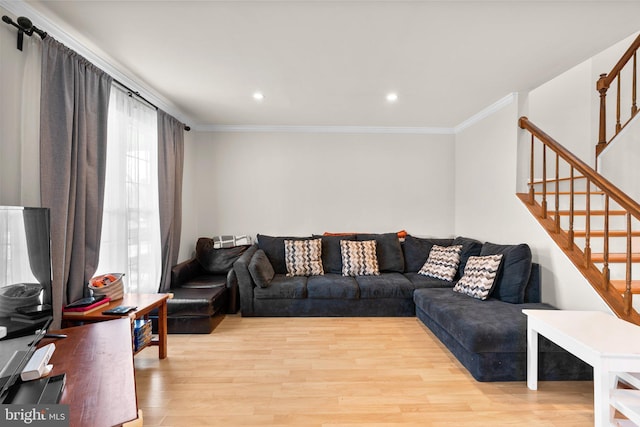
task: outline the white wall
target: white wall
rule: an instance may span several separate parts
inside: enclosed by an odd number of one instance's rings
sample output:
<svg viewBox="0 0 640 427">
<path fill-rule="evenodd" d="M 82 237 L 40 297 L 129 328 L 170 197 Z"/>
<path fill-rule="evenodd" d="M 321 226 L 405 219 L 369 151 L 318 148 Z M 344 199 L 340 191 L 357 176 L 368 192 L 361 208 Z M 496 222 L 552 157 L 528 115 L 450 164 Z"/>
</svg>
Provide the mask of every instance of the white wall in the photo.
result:
<svg viewBox="0 0 640 427">
<path fill-rule="evenodd" d="M 185 166 L 185 170 L 193 169 L 197 201 L 185 209 L 190 217 L 196 216 L 199 235 L 240 234 L 306 235 L 328 231 L 390 232 L 404 229 L 416 235 L 449 236 L 453 234 L 454 185 L 453 180 L 454 149 L 453 135 L 328 134 L 318 133 L 229 133 L 199 132 L 195 139 L 195 156 Z"/>
<path fill-rule="evenodd" d="M 607 311 L 608 309 L 584 278 L 551 239 L 515 194 L 518 157 L 517 140 L 521 131 L 516 125 L 521 112 L 516 98 L 512 103 L 501 110 L 457 134 L 455 145 L 456 182 L 455 189 L 455 234 L 501 244 L 519 243 L 524 242 L 530 245 L 534 260 L 542 266 L 542 296 L 544 301 L 563 309 L 590 309 Z"/>
<path fill-rule="evenodd" d="M 603 175 L 614 184 L 637 201 L 640 201 L 640 156 L 640 121 L 637 115 L 633 122 L 628 125 L 605 150 L 600 156 L 600 170 Z"/>
<path fill-rule="evenodd" d="M 595 163 L 595 146 L 598 141 L 599 119 L 599 94 L 596 89 L 596 83 L 600 74 L 608 73 L 637 36 L 630 36 L 595 56 L 581 63 L 550 81 L 530 91 L 528 95 L 528 107 L 527 116 L 534 123 L 592 167 Z M 607 127 L 612 129 L 615 125 L 615 101 L 614 96 L 615 88 L 611 88 L 609 96 Z"/>
</svg>

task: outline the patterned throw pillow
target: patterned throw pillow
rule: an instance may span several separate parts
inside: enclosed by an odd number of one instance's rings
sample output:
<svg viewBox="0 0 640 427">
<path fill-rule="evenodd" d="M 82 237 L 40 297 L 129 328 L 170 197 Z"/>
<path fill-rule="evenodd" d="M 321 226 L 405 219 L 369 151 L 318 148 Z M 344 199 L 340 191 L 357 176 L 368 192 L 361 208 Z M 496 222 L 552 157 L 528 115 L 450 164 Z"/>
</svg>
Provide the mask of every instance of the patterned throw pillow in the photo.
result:
<svg viewBox="0 0 640 427">
<path fill-rule="evenodd" d="M 453 290 L 481 300 L 486 300 L 490 294 L 494 285 L 496 276 L 503 256 L 501 253 L 497 255 L 479 256 L 471 256 L 468 261 L 465 267 L 463 276 L 454 287 Z"/>
<path fill-rule="evenodd" d="M 447 281 L 453 281 L 455 277 L 460 261 L 460 253 L 462 249 L 462 245 L 456 245 L 445 247 L 437 245 L 433 245 L 430 252 L 427 260 L 418 273 L 424 275 Z"/>
<path fill-rule="evenodd" d="M 287 276 L 299 276 L 324 275 L 321 257 L 321 239 L 315 239 L 311 240 L 284 240 L 285 252 L 285 261 L 287 269 Z"/>
<path fill-rule="evenodd" d="M 376 252 L 376 240 L 364 241 L 354 241 L 342 240 L 340 242 L 342 261 L 342 276 L 349 276 L 380 275 Z"/>
</svg>

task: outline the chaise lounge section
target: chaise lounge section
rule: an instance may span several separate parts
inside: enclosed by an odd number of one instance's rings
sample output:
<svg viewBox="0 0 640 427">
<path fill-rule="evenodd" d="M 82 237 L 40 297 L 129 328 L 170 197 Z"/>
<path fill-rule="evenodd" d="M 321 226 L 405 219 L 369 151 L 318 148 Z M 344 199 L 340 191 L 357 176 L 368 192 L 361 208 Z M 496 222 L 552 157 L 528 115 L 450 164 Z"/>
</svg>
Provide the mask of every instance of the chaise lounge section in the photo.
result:
<svg viewBox="0 0 640 427">
<path fill-rule="evenodd" d="M 199 334 L 207 334 L 213 331 L 227 313 L 236 313 L 239 308 L 238 286 L 233 264 L 250 246 L 246 245 L 218 248 L 213 238 L 202 237 L 197 240 L 194 257 L 173 267 L 171 274 L 171 292 L 174 296 L 167 301 L 167 329 L 170 334 L 194 333 Z M 157 323 L 157 313 L 153 313 L 151 317 Z M 154 323 L 154 331 L 158 327 Z"/>
</svg>

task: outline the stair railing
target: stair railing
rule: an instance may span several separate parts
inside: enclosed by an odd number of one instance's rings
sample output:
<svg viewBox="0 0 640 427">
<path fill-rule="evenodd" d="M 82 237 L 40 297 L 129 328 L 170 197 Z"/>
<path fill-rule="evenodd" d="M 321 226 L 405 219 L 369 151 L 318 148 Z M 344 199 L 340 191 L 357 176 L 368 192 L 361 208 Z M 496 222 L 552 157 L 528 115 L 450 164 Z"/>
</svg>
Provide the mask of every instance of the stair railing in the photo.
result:
<svg viewBox="0 0 640 427">
<path fill-rule="evenodd" d="M 636 100 L 637 96 L 637 52 L 640 47 L 640 34 L 608 74 L 601 74 L 596 86 L 596 88 L 600 95 L 600 110 L 599 137 L 596 149 L 596 158 L 617 134 L 634 118 L 638 111 Z M 622 71 L 631 61 L 631 99 L 630 114 L 623 124 L 621 118 L 621 99 Z M 607 138 L 607 92 L 615 80 L 616 82 L 616 121 L 614 133 L 611 137 Z"/>
<path fill-rule="evenodd" d="M 640 205 L 613 184 L 530 121 L 527 117 L 520 117 L 519 127 L 531 133 L 531 142 L 529 188 L 528 194 L 521 197 L 529 205 L 529 209 L 537 216 L 546 229 L 585 276 L 609 306 L 619 317 L 639 323 L 640 317 L 632 305 L 631 275 L 632 257 L 632 217 L 640 221 Z M 624 212 L 626 219 L 626 274 L 624 291 L 621 296 L 610 284 L 609 261 L 609 219 L 611 201 L 615 202 Z M 591 246 L 591 218 L 597 211 L 591 210 L 591 200 L 592 189 L 602 193 L 604 198 L 604 210 L 596 213 L 604 216 L 604 225 L 603 266 L 602 270 L 598 269 L 592 261 Z M 578 180 L 586 180 L 585 212 L 576 211 L 574 201 L 576 194 L 574 183 Z M 578 214 L 585 215 L 584 248 L 579 248 L 575 242 L 574 217 Z M 560 181 L 569 181 L 569 212 L 561 211 L 559 205 Z M 547 200 L 552 182 L 555 201 L 552 212 L 548 211 Z M 547 150 L 554 156 L 552 177 L 548 177 Z M 542 144 L 541 165 L 536 165 L 536 141 Z M 560 222 L 561 213 L 568 214 L 568 230 L 562 230 Z M 560 159 L 564 168 L 569 168 L 569 178 L 560 178 Z M 535 185 L 541 187 L 541 202 L 536 201 Z M 536 177 L 536 173 L 541 173 L 542 177 Z M 553 220 L 549 219 L 549 215 L 553 215 Z"/>
</svg>

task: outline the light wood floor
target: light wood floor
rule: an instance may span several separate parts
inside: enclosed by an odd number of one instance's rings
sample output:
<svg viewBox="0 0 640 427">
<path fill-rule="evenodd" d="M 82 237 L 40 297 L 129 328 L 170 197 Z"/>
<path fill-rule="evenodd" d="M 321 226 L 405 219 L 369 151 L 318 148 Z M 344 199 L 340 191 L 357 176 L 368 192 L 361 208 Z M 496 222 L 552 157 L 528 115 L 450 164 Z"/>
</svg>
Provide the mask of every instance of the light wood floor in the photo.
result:
<svg viewBox="0 0 640 427">
<path fill-rule="evenodd" d="M 430 331 L 415 318 L 243 318 L 235 315 L 226 317 L 211 335 L 169 335 L 168 359 L 158 360 L 156 347 L 145 349 L 135 357 L 136 375 L 139 407 L 143 410 L 145 426 L 321 426 L 325 427 L 462 426 L 593 426 L 593 382 L 540 382 L 538 392 L 528 390 L 524 382 L 502 383 L 477 383 Z"/>
</svg>

